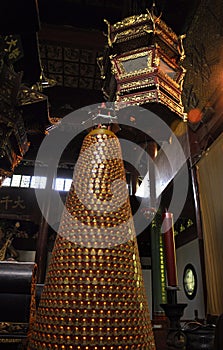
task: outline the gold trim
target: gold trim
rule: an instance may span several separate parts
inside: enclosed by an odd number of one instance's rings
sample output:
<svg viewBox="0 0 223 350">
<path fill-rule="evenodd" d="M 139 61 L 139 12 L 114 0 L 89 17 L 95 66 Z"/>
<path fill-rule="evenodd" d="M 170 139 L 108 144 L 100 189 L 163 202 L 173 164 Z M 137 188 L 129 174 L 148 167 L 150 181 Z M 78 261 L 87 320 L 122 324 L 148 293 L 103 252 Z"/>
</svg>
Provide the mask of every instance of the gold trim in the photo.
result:
<svg viewBox="0 0 223 350">
<path fill-rule="evenodd" d="M 173 85 L 175 89 L 179 90 L 179 94 L 181 92 L 179 83 L 178 83 L 174 80 L 171 78 L 165 73 L 160 69 L 159 70 L 158 75 L 162 78 L 165 83 L 165 81 L 169 84 Z"/>
<path fill-rule="evenodd" d="M 0 336 L 0 344 L 3 343 L 21 343 L 23 341 L 24 337 L 18 338 L 1 338 Z"/>
<path fill-rule="evenodd" d="M 146 25 L 141 27 L 135 28 L 131 28 L 129 29 L 116 34 L 112 42 L 113 43 L 118 42 L 120 43 L 131 39 L 136 38 L 140 36 L 146 35 L 146 33 L 149 33 L 154 31 L 147 28 L 149 27 Z"/>
<path fill-rule="evenodd" d="M 116 60 L 126 61 L 140 57 L 146 56 L 150 53 L 153 53 L 153 50 L 151 49 L 149 49 L 147 47 L 141 48 L 140 52 L 138 49 L 137 49 L 133 51 L 131 51 L 127 54 L 125 54 Z M 145 51 L 142 51 L 143 50 Z"/>
<path fill-rule="evenodd" d="M 167 25 L 161 18 L 154 15 L 154 13 L 150 12 L 147 9 L 147 13 L 145 14 L 131 16 L 124 19 L 123 20 L 112 25 L 111 26 L 109 22 L 109 36 L 112 44 L 114 42 L 114 38 L 112 41 L 112 34 L 117 42 L 117 37 L 125 35 L 117 32 L 127 32 L 129 27 L 135 27 L 131 29 L 132 35 L 136 35 L 136 33 L 140 31 L 150 32 L 154 32 L 154 34 L 160 35 L 164 37 L 169 43 L 170 41 L 172 46 L 174 41 L 176 44 L 178 41 L 178 37 L 171 28 L 167 26 Z M 129 40 L 129 36 L 128 36 L 124 39 Z"/>
<path fill-rule="evenodd" d="M 181 101 L 181 92 L 176 90 L 175 88 L 170 86 L 158 76 L 157 75 L 158 80 L 156 83 L 155 80 L 152 78 L 153 77 L 140 80 L 128 82 L 129 83 L 120 84 L 119 91 L 118 89 L 118 94 L 124 94 L 125 92 L 127 93 L 131 90 L 133 91 L 142 88 L 154 86 L 155 87 L 156 86 L 158 90 L 160 85 L 160 87 L 161 87 L 169 93 L 176 99 L 180 101 Z"/>
<path fill-rule="evenodd" d="M 112 44 L 111 37 L 111 26 L 110 22 L 105 19 L 104 18 L 104 22 L 107 24 L 108 28 L 108 35 L 107 33 L 108 44 L 111 48 Z"/>
<path fill-rule="evenodd" d="M 137 52 L 137 50 L 135 50 L 131 52 L 127 55 L 119 56 L 121 57 L 110 56 L 111 61 L 112 65 L 112 72 L 113 74 L 118 76 L 118 79 L 123 79 L 136 76 L 147 73 L 153 73 L 156 67 L 152 67 L 153 59 L 153 49 L 144 48 L 143 47 L 144 51 Z M 142 69 L 140 69 L 127 73 L 122 62 L 123 62 L 136 59 L 140 57 L 145 57 L 147 56 L 147 67 Z"/>
<path fill-rule="evenodd" d="M 105 78 L 106 78 L 104 70 L 103 57 L 104 56 L 100 56 L 99 58 L 98 56 L 96 60 L 97 64 L 97 65 L 100 71 L 100 76 L 103 81 Z"/>
<path fill-rule="evenodd" d="M 132 95 L 121 97 L 119 94 L 117 97 L 117 102 L 121 102 L 133 104 L 134 103 L 138 104 L 142 104 L 146 102 L 153 102 L 157 101 L 157 91 L 149 91 L 151 92 L 139 93 L 136 95 Z"/>
<path fill-rule="evenodd" d="M 180 66 L 174 62 L 170 60 L 170 58 L 166 55 L 164 53 L 160 47 L 157 51 L 158 51 L 157 54 L 159 57 L 161 59 L 169 66 L 173 69 L 175 70 L 179 70 L 179 68 Z"/>
<path fill-rule="evenodd" d="M 117 95 L 117 99 L 116 102 L 120 104 L 120 103 L 124 103 L 127 105 L 125 106 L 135 104 L 139 105 L 147 103 L 158 102 L 156 103 L 162 104 L 169 108 L 169 109 L 175 113 L 177 113 L 180 117 L 184 119 L 184 108 L 180 100 L 180 104 L 178 104 L 170 98 L 165 95 L 164 93 L 159 90 L 155 90 L 157 91 L 152 91 L 141 93 L 140 92 L 137 94 L 133 95 L 123 96 Z"/>
<path fill-rule="evenodd" d="M 97 134 L 105 134 L 110 135 L 116 138 L 115 134 L 111 131 L 107 129 L 103 128 L 96 128 L 98 129 L 94 129 L 90 131 L 89 135 L 92 135 L 90 136 Z"/>
<path fill-rule="evenodd" d="M 40 101 L 47 100 L 47 96 L 37 91 L 33 90 L 32 90 L 29 88 L 24 86 L 20 88 L 17 99 L 18 99 L 18 105 L 21 106 L 35 103 Z"/>
<path fill-rule="evenodd" d="M 165 95 L 164 93 L 160 93 L 159 98 L 159 102 L 164 104 L 165 105 L 171 110 L 179 115 L 183 118 L 184 116 L 184 108 L 182 104 L 181 106 L 181 102 L 180 100 L 180 104 L 178 104 L 170 98 Z"/>
<path fill-rule="evenodd" d="M 12 236 L 9 237 L 11 238 L 8 238 L 0 250 L 0 261 L 4 261 L 5 260 L 7 248 L 9 247 L 12 241 Z M 0 331 L 1 329 L 1 324 L 0 326 Z"/>
<path fill-rule="evenodd" d="M 61 117 L 62 118 L 58 117 L 53 117 L 49 116 L 48 119 L 51 124 L 56 125 L 60 123 L 63 118 Z"/>
<path fill-rule="evenodd" d="M 134 81 L 133 81 L 126 83 L 120 84 L 120 89 L 118 90 L 122 92 L 130 90 L 135 90 L 139 88 L 137 87 L 149 87 L 155 85 L 154 79 L 152 77 L 148 78 L 140 80 Z"/>
<path fill-rule="evenodd" d="M 36 313 L 37 309 L 36 300 L 36 294 L 37 276 L 37 264 L 35 264 L 33 268 L 32 274 L 31 289 L 31 296 L 30 305 L 29 324 L 29 328 L 27 334 L 27 338 L 30 338 L 32 333 L 34 324 L 36 320 Z"/>
<path fill-rule="evenodd" d="M 167 84 L 166 85 L 164 81 L 160 80 L 159 83 L 159 85 L 163 88 L 169 93 L 173 96 L 178 100 L 181 101 L 181 95 L 180 91 L 178 92 L 168 85 Z"/>
<path fill-rule="evenodd" d="M 3 337 L 6 338 L 4 339 L 11 337 L 13 334 L 13 337 L 21 337 L 23 338 L 27 336 L 27 333 L 29 324 L 28 323 L 24 323 L 6 322 L 0 322 L 0 344 Z"/>
<path fill-rule="evenodd" d="M 156 17 L 157 21 L 156 20 L 157 26 L 158 31 L 159 29 L 159 34 L 164 37 L 167 41 L 171 43 L 171 45 L 178 42 L 178 38 L 175 32 L 169 27 L 167 25 L 164 21 L 159 18 Z"/>
<path fill-rule="evenodd" d="M 186 58 L 185 51 L 183 44 L 183 39 L 187 38 L 186 37 L 186 34 L 182 34 L 184 35 L 180 35 L 179 38 L 179 42 L 178 51 L 180 55 L 180 61 L 182 61 Z"/>
<path fill-rule="evenodd" d="M 116 23 L 112 25 L 112 30 L 121 30 L 126 27 L 134 25 L 140 24 L 147 21 L 148 19 L 148 14 L 142 14 L 140 15 L 135 15 L 125 18 L 121 21 L 117 22 Z"/>
<path fill-rule="evenodd" d="M 153 23 L 157 24 L 162 30 L 166 32 L 171 36 L 174 41 L 177 41 L 177 36 L 173 30 L 169 27 L 167 25 L 161 18 L 156 16 L 152 13 L 147 10 L 147 14 L 136 15 L 125 18 L 121 21 L 117 22 L 111 26 L 111 32 L 122 30 L 127 27 L 132 26 L 136 26 L 144 23 L 150 21 Z"/>
</svg>

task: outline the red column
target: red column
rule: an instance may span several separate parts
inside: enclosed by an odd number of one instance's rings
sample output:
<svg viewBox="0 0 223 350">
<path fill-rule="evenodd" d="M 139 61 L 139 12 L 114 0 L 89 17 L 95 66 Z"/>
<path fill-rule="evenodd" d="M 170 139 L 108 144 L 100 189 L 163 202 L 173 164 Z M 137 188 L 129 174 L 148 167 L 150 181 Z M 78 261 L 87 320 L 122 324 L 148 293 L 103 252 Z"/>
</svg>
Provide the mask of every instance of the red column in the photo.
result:
<svg viewBox="0 0 223 350">
<path fill-rule="evenodd" d="M 164 214 L 163 212 L 163 225 L 164 241 L 164 245 L 166 264 L 167 278 L 168 282 L 168 286 L 176 287 L 178 284 L 177 275 L 176 262 L 175 241 L 174 237 L 173 220 L 173 214 L 169 212 L 165 212 Z"/>
</svg>

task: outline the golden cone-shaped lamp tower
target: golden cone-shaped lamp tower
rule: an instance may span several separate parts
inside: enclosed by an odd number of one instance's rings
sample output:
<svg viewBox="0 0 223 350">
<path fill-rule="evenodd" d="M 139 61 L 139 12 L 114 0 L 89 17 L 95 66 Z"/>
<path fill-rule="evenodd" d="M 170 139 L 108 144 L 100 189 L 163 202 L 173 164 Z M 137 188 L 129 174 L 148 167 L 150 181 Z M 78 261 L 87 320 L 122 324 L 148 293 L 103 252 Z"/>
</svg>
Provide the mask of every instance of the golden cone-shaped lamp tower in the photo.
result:
<svg viewBox="0 0 223 350">
<path fill-rule="evenodd" d="M 45 284 L 29 344 L 29 349 L 88 350 L 136 349 L 145 350 L 155 349 L 154 341 L 142 276 L 137 244 L 126 185 L 125 174 L 119 142 L 114 133 L 102 128 L 93 130 L 85 137 L 78 161 L 75 167 L 73 182 L 67 200 L 51 259 Z"/>
</svg>

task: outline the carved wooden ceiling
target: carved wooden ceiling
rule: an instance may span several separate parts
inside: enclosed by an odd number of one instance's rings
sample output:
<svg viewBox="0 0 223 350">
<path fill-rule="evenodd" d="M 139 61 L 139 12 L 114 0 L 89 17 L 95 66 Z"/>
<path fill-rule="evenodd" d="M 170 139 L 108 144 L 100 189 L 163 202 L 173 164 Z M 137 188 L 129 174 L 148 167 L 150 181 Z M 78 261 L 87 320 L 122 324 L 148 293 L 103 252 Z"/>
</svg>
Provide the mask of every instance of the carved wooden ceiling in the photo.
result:
<svg viewBox="0 0 223 350">
<path fill-rule="evenodd" d="M 75 47 L 74 43 L 66 44 L 68 43 L 60 43 L 46 40 L 40 42 L 40 53 L 43 69 L 46 76 L 57 81 L 57 86 L 73 88 L 88 89 L 101 90 L 101 85 L 100 72 L 96 64 L 96 58 L 101 55 L 101 50 L 97 50 L 97 48 L 83 48 Z"/>
</svg>

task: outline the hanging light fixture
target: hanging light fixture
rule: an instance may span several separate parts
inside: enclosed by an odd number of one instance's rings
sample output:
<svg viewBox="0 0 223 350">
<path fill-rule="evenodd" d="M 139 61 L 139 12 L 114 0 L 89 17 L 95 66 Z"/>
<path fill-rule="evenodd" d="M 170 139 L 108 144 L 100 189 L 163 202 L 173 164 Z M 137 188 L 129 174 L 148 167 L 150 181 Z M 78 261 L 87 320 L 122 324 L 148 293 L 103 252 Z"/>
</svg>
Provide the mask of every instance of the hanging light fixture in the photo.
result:
<svg viewBox="0 0 223 350">
<path fill-rule="evenodd" d="M 103 85 L 102 90 L 107 101 L 115 101 L 120 108 L 133 105 L 143 105 L 148 109 L 153 111 L 162 116 L 166 114 L 172 118 L 175 114 L 184 120 L 186 118 L 181 98 L 183 86 L 184 78 L 186 71 L 182 64 L 185 57 L 185 52 L 183 46 L 183 40 L 186 35 L 177 36 L 169 26 L 160 17 L 155 16 L 155 4 L 154 2 L 151 11 L 147 10 L 147 13 L 138 14 L 123 19 L 122 21 L 112 24 L 105 20 L 108 26 L 107 37 L 108 42 L 103 57 L 98 58 L 98 63 L 103 81 Z"/>
<path fill-rule="evenodd" d="M 36 90 L 40 92 L 41 92 L 46 88 L 50 88 L 57 85 L 57 81 L 53 79 L 51 79 L 45 76 L 45 74 L 43 70 L 43 68 L 41 68 L 41 72 L 39 81 L 37 82 L 32 86 L 32 90 Z"/>
</svg>

